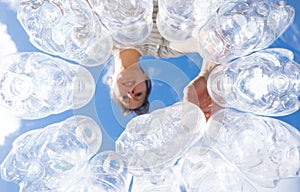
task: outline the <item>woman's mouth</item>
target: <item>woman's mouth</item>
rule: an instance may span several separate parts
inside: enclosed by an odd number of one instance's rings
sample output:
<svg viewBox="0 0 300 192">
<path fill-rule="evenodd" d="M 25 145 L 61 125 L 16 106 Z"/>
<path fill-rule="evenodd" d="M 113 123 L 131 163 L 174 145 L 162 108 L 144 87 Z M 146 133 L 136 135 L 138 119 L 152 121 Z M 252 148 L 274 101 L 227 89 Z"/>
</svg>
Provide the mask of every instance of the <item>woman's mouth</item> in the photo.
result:
<svg viewBox="0 0 300 192">
<path fill-rule="evenodd" d="M 135 81 L 126 81 L 128 82 L 124 82 L 121 84 L 127 87 L 132 87 L 135 83 Z"/>
</svg>

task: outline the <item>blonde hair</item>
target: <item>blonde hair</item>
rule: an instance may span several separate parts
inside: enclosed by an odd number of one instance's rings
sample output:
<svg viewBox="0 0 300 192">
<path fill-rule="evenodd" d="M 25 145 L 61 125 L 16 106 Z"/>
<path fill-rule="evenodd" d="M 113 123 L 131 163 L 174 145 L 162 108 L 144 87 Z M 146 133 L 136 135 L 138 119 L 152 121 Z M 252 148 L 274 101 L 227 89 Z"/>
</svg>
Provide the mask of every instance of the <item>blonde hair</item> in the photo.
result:
<svg viewBox="0 0 300 192">
<path fill-rule="evenodd" d="M 127 115 L 131 113 L 129 112 L 131 112 L 129 108 L 128 108 L 121 102 L 119 97 L 117 97 L 114 90 L 112 89 L 111 88 L 110 92 L 113 99 L 118 105 L 121 109 L 123 114 L 123 115 Z"/>
</svg>

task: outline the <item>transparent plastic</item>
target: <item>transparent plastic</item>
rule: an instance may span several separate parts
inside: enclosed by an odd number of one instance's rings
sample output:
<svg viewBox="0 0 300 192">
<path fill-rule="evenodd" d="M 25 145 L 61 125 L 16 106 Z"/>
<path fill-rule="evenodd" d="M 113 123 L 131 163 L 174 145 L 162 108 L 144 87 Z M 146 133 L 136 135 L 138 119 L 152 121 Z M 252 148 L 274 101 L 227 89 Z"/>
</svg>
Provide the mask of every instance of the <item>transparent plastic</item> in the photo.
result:
<svg viewBox="0 0 300 192">
<path fill-rule="evenodd" d="M 12 149 L 1 164 L 1 176 L 4 180 L 17 183 L 20 187 L 20 192 L 39 191 L 64 191 L 73 181 L 75 176 L 79 174 L 84 164 L 87 163 L 92 156 L 97 153 L 101 145 L 102 139 L 102 133 L 96 122 L 85 116 L 74 116 L 61 122 L 49 125 L 42 129 L 33 130 L 25 133 L 17 138 L 14 142 Z"/>
<path fill-rule="evenodd" d="M 127 166 L 127 159 L 113 151 L 105 151 L 98 154 L 92 158 L 85 169 L 83 173 L 81 173 L 73 185 L 71 185 L 65 192 L 103 192 L 128 192 L 129 186 L 132 176 L 128 173 Z"/>
<path fill-rule="evenodd" d="M 237 169 L 246 177 L 256 184 L 265 187 L 275 187 L 280 180 L 289 178 L 300 177 L 300 153 L 299 149 L 300 143 L 300 134 L 298 130 L 292 126 L 280 120 L 267 117 L 257 116 L 250 113 L 244 113 L 232 110 L 233 109 L 222 109 L 211 116 L 208 122 L 208 125 L 203 140 L 209 140 L 201 144 L 207 148 L 211 148 L 216 151 L 225 159 Z M 210 165 L 215 166 L 211 161 L 207 161 Z"/>
<path fill-rule="evenodd" d="M 133 177 L 133 181 L 132 188 L 131 192 L 154 192 L 152 191 L 165 192 L 169 191 L 176 192 L 181 192 L 183 188 L 184 189 L 183 185 L 180 185 L 181 181 L 176 178 L 181 175 L 179 175 L 171 168 L 169 168 L 156 173 L 150 175 L 146 175 L 135 177 Z"/>
<path fill-rule="evenodd" d="M 145 0 L 89 0 L 90 3 L 93 9 L 97 14 L 102 23 L 105 25 L 111 34 L 114 40 L 126 46 L 138 44 L 143 42 L 148 36 L 151 32 L 153 24 L 152 18 L 153 6 L 153 1 Z"/>
<path fill-rule="evenodd" d="M 215 12 L 220 5 L 224 0 L 205 0 L 207 1 L 199 0 L 176 0 L 172 1 L 166 0 L 158 0 L 159 6 L 159 11 L 156 20 L 158 29 L 161 35 L 166 39 L 170 41 L 182 41 L 187 40 L 192 37 L 195 28 L 200 28 L 204 25 L 211 15 L 211 14 Z"/>
<path fill-rule="evenodd" d="M 249 112 L 261 115 L 272 116 L 281 116 L 291 114 L 297 111 L 300 107 L 300 65 L 294 62 L 292 52 L 285 49 L 275 48 L 277 49 L 268 49 L 257 52 L 250 55 L 236 60 L 227 65 L 221 65 L 215 68 L 210 74 L 207 82 L 209 95 L 219 106 L 234 108 L 242 111 Z"/>
<path fill-rule="evenodd" d="M 156 173 L 169 167 L 173 166 L 183 151 L 185 151 L 203 132 L 203 128 L 206 124 L 205 116 L 201 110 L 194 104 L 187 102 L 185 103 L 180 103 L 161 109 L 154 111 L 150 114 L 141 115 L 132 119 L 127 125 L 125 130 L 117 140 L 115 146 L 117 152 L 127 157 L 129 162 L 128 169 L 134 176 L 138 176 L 147 174 Z"/>
<path fill-rule="evenodd" d="M 185 191 L 192 192 L 227 192 L 231 191 L 242 192 L 256 192 L 256 189 L 252 186 L 250 182 L 246 180 L 244 176 L 231 164 L 225 160 L 219 153 L 210 148 L 206 148 L 202 146 L 202 142 L 198 142 L 192 147 L 183 156 L 180 161 L 181 167 L 181 174 L 185 181 L 187 190 Z M 205 153 L 202 152 L 205 151 Z"/>
<path fill-rule="evenodd" d="M 245 56 L 254 51 L 260 50 L 269 47 L 288 27 L 293 22 L 295 11 L 293 7 L 284 4 L 284 1 L 280 0 L 226 0 L 217 11 L 197 33 L 198 42 L 199 44 L 198 49 L 200 54 L 204 59 L 217 64 L 225 64 L 239 57 Z"/>
<path fill-rule="evenodd" d="M 100 22 L 94 14 L 86 1 L 78 0 L 63 0 L 59 1 L 55 0 L 51 0 L 47 1 L 43 0 L 20 0 L 17 12 L 18 19 L 28 35 L 32 44 L 37 48 L 47 53 L 60 56 L 66 59 L 78 62 L 80 64 L 87 66 L 94 66 L 102 64 L 106 62 L 110 56 L 112 50 L 113 42 L 109 33 L 106 29 Z"/>
<path fill-rule="evenodd" d="M 91 100 L 94 95 L 95 87 L 95 83 L 93 78 L 89 71 L 78 65 L 71 64 L 63 60 L 38 52 L 24 52 L 5 56 L 0 62 L 0 105 L 7 108 L 20 118 L 27 119 L 36 119 L 63 112 L 67 110 L 79 108 L 86 105 Z"/>
</svg>

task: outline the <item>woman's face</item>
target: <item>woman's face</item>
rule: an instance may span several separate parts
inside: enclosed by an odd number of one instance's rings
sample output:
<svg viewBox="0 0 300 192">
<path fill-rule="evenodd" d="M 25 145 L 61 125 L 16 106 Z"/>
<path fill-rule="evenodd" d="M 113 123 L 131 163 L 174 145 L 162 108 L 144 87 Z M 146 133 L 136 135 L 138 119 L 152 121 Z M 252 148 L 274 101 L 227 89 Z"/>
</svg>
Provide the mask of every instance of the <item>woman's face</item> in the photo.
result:
<svg viewBox="0 0 300 192">
<path fill-rule="evenodd" d="M 143 72 L 139 65 L 140 64 L 135 64 L 121 71 L 117 76 L 114 84 L 112 88 L 116 96 L 125 107 L 129 109 L 136 109 L 141 106 L 144 102 L 147 96 L 147 91 L 146 80 L 148 79 L 147 75 Z"/>
</svg>

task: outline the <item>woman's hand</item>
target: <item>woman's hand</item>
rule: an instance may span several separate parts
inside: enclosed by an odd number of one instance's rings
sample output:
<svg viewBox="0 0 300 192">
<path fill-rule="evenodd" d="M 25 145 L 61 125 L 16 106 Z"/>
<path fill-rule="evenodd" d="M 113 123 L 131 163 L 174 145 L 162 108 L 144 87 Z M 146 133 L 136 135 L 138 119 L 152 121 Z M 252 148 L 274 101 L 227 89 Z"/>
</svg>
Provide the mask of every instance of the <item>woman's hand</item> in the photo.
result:
<svg viewBox="0 0 300 192">
<path fill-rule="evenodd" d="M 183 92 L 184 96 L 183 100 L 186 101 L 196 104 L 204 113 L 207 120 L 209 119 L 212 113 L 219 109 L 220 109 L 220 107 L 214 103 L 208 93 L 207 86 L 207 81 L 205 77 L 200 75 L 199 75 L 186 86 Z"/>
</svg>

